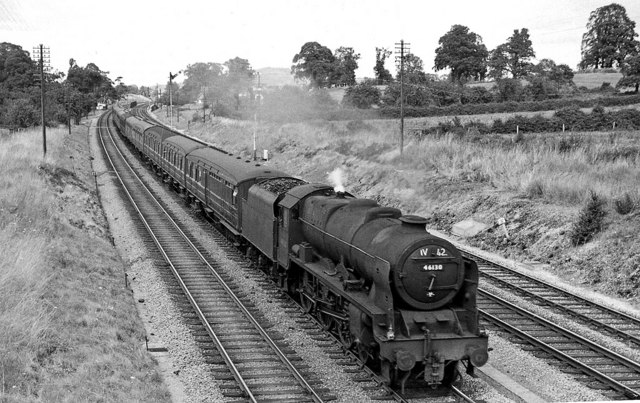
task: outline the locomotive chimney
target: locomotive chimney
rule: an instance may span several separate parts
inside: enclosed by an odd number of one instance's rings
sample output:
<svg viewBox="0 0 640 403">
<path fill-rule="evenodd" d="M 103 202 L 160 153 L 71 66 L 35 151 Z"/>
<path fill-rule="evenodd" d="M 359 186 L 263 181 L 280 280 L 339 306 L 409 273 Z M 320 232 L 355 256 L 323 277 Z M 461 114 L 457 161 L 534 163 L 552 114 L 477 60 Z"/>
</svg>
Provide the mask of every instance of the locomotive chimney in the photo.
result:
<svg viewBox="0 0 640 403">
<path fill-rule="evenodd" d="M 425 227 L 427 223 L 427 219 L 426 218 L 415 215 L 404 215 L 399 218 L 399 219 L 402 223 L 402 225 L 411 226 L 419 226 L 423 228 L 425 228 Z"/>
</svg>

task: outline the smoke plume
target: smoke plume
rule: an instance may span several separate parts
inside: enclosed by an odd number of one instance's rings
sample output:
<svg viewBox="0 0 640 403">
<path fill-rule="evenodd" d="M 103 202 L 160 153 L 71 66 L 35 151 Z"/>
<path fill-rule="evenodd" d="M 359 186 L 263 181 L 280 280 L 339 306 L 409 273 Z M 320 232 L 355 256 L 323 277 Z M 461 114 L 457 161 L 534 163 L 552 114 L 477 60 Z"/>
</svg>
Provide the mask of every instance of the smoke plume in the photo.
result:
<svg viewBox="0 0 640 403">
<path fill-rule="evenodd" d="M 328 179 L 333 186 L 334 186 L 334 190 L 337 192 L 345 192 L 345 189 L 343 184 L 344 178 L 345 175 L 343 170 L 340 168 L 336 168 L 328 175 Z"/>
</svg>

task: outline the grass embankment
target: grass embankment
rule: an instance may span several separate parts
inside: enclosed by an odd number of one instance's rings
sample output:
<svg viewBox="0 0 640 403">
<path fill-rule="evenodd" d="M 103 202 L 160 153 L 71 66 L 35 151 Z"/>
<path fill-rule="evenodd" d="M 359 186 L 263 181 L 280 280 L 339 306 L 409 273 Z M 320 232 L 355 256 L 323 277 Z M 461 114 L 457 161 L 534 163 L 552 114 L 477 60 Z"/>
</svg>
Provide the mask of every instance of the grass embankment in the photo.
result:
<svg viewBox="0 0 640 403">
<path fill-rule="evenodd" d="M 96 196 L 90 165 L 86 126 L 76 126 L 73 135 L 66 135 L 66 129 L 48 130 L 48 153 L 45 160 L 42 156 L 41 130 L 34 130 L 0 138 L 0 290 L 0 401 L 166 401 L 170 398 L 156 370 L 155 363 L 144 349 L 144 334 L 130 292 L 124 286 L 123 265 L 110 242 L 108 229 Z"/>
<path fill-rule="evenodd" d="M 400 207 L 404 212 L 425 215 L 430 221 L 430 226 L 447 230 L 456 222 L 472 217 L 491 224 L 501 217 L 506 218 L 509 238 L 500 230 L 482 233 L 468 242 L 520 260 L 533 260 L 551 264 L 558 274 L 575 283 L 588 285 L 610 294 L 633 299 L 640 299 L 640 240 L 632 234 L 640 223 L 638 204 L 640 200 L 640 148 L 637 144 L 637 132 L 630 132 L 503 135 L 457 135 L 428 136 L 420 141 L 406 135 L 404 153 L 401 159 L 398 149 L 398 121 L 366 121 L 332 122 L 320 121 L 280 125 L 261 123 L 257 131 L 257 150 L 268 149 L 273 157 L 272 165 L 310 181 L 328 182 L 327 174 L 336 167 L 343 167 L 347 177 L 344 182 L 347 190 L 362 197 L 375 198 L 383 204 Z M 230 151 L 250 156 L 253 149 L 253 122 L 240 122 L 218 119 L 212 123 L 191 125 L 189 132 Z M 571 244 L 571 231 L 592 190 L 606 201 L 603 231 L 584 246 L 576 247 Z M 628 197 L 633 204 L 631 212 L 625 215 L 618 213 L 615 203 Z"/>
</svg>

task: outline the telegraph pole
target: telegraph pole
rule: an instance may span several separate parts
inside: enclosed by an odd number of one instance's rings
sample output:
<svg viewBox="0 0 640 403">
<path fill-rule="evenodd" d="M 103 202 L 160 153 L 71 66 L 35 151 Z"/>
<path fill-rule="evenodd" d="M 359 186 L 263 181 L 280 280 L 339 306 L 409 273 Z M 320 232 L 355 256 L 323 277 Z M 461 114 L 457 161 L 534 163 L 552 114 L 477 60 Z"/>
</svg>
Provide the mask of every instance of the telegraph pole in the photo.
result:
<svg viewBox="0 0 640 403">
<path fill-rule="evenodd" d="M 403 41 L 405 40 L 401 40 L 400 43 L 396 43 L 396 53 L 399 52 L 400 56 L 396 56 L 396 61 L 400 60 L 399 61 L 400 65 L 400 127 L 400 155 L 402 156 L 403 152 L 404 124 L 404 62 L 405 54 L 410 52 L 409 48 L 410 44 Z"/>
<path fill-rule="evenodd" d="M 206 96 L 207 86 L 204 86 L 203 89 L 203 95 L 202 99 L 203 109 L 203 125 L 206 121 Z"/>
<path fill-rule="evenodd" d="M 33 48 L 34 56 L 37 56 L 39 60 L 40 77 L 41 85 L 41 119 L 43 139 L 43 156 L 46 157 L 47 148 L 46 145 L 46 136 L 45 113 L 45 82 L 44 78 L 45 62 L 48 69 L 50 61 L 50 51 L 49 47 L 44 47 L 41 43 L 39 46 Z"/>
<path fill-rule="evenodd" d="M 255 96 L 256 104 L 255 102 L 254 119 L 253 144 L 253 160 L 256 161 L 257 157 L 256 143 L 257 131 L 257 114 L 260 103 L 262 99 L 261 89 L 260 74 L 259 72 L 256 72 L 257 76 L 257 93 Z"/>
</svg>

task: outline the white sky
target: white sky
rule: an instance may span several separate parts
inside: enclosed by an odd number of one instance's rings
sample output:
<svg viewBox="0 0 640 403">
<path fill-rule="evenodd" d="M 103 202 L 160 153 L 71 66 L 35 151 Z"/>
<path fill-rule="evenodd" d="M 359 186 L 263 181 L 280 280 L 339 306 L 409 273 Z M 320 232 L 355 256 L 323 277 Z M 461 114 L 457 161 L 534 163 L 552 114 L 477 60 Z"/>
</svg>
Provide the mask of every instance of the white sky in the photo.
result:
<svg viewBox="0 0 640 403">
<path fill-rule="evenodd" d="M 195 62 L 223 62 L 236 56 L 248 59 L 254 69 L 266 67 L 290 67 L 294 56 L 305 42 L 316 41 L 334 51 L 341 46 L 351 46 L 361 54 L 357 77 L 374 77 L 375 47 L 394 48 L 394 44 L 402 39 L 411 44 L 410 51 L 423 59 L 426 72 L 431 72 L 439 38 L 455 24 L 465 25 L 481 36 L 489 51 L 506 41 L 515 29 L 528 28 L 537 59 L 548 58 L 575 68 L 580 59 L 580 44 L 590 12 L 613 1 L 609 0 L 455 0 L 436 2 L 421 0 L 238 0 L 127 1 L 121 0 L 0 0 L 0 41 L 13 43 L 32 53 L 33 47 L 41 43 L 50 48 L 52 68 L 67 72 L 69 59 L 74 58 L 81 67 L 93 62 L 113 79 L 121 75 L 126 84 L 147 85 L 166 84 L 169 72 L 178 71 Z M 616 0 L 636 24 L 636 32 L 640 32 L 640 0 Z M 394 60 L 387 60 L 386 68 L 395 73 Z"/>
</svg>

